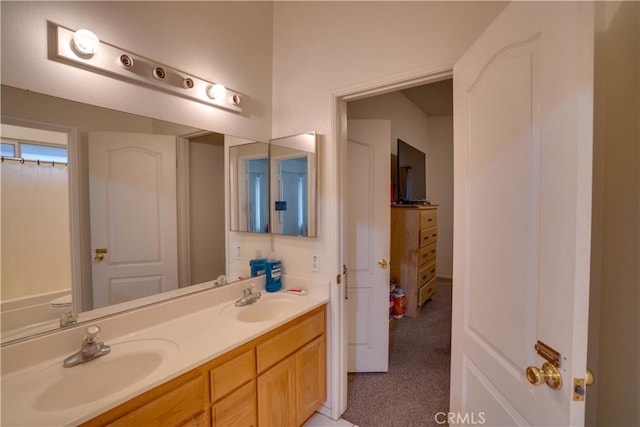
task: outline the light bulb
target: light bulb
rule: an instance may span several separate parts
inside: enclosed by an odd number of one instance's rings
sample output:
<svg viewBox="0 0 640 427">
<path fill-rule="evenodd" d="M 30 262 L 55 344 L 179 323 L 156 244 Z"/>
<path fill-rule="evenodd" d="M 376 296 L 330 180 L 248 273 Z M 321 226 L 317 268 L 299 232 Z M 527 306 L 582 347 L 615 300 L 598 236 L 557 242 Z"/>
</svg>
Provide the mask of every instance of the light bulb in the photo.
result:
<svg viewBox="0 0 640 427">
<path fill-rule="evenodd" d="M 224 99 L 227 93 L 227 90 L 225 86 L 221 84 L 217 83 L 218 84 L 211 85 L 207 90 L 207 94 L 211 99 L 220 100 Z"/>
<path fill-rule="evenodd" d="M 89 30 L 85 29 L 80 29 L 75 32 L 73 36 L 73 47 L 76 53 L 84 57 L 89 57 L 96 53 L 100 42 L 98 38 L 94 33 Z"/>
</svg>

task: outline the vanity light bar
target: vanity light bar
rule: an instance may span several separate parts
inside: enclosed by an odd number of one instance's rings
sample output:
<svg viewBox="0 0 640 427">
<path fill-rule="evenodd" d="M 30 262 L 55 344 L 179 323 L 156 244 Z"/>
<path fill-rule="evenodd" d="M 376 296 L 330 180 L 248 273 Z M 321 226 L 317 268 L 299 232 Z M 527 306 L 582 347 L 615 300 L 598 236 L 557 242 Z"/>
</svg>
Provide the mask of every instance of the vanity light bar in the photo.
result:
<svg viewBox="0 0 640 427">
<path fill-rule="evenodd" d="M 78 32 L 56 25 L 57 44 L 56 57 L 69 61 L 74 65 L 104 72 L 139 83 L 152 86 L 180 96 L 218 107 L 237 112 L 242 112 L 241 102 L 242 96 L 238 93 L 227 88 L 223 85 L 205 80 L 109 44 L 95 38 L 96 49 L 88 49 L 86 45 L 78 46 L 73 37 Z M 83 40 L 88 40 L 85 32 Z M 84 32 L 88 30 L 78 30 Z"/>
</svg>

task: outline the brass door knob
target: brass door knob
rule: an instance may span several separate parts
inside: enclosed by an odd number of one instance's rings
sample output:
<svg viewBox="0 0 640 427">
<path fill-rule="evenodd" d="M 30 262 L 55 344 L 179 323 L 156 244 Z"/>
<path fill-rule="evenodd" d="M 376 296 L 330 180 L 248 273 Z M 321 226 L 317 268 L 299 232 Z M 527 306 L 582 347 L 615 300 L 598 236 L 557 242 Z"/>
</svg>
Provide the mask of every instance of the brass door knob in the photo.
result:
<svg viewBox="0 0 640 427">
<path fill-rule="evenodd" d="M 588 386 L 592 385 L 594 382 L 595 381 L 594 378 L 592 371 L 588 368 L 587 367 L 586 374 L 586 379 L 585 384 Z"/>
<path fill-rule="evenodd" d="M 105 248 L 97 248 L 95 251 L 94 260 L 98 262 L 103 261 L 107 252 L 107 249 Z"/>
<path fill-rule="evenodd" d="M 383 269 L 386 269 L 388 265 L 386 259 L 382 258 L 378 260 L 378 266 Z"/>
<path fill-rule="evenodd" d="M 548 362 L 545 362 L 541 368 L 530 366 L 526 368 L 526 375 L 529 382 L 534 385 L 539 385 L 546 383 L 551 389 L 559 389 L 562 385 L 562 379 L 560 373 L 555 366 Z"/>
</svg>

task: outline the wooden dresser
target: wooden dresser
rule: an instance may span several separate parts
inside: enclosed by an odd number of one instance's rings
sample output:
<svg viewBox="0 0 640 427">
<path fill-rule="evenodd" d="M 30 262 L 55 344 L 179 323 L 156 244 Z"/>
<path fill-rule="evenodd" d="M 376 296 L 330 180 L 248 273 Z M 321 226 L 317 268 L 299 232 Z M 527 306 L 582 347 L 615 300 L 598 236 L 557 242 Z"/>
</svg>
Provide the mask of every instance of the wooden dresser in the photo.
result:
<svg viewBox="0 0 640 427">
<path fill-rule="evenodd" d="M 437 205 L 421 206 L 391 206 L 391 236 L 390 275 L 397 280 L 397 284 L 404 289 L 407 301 L 406 316 L 416 317 L 424 303 L 436 293 L 436 268 L 437 218 Z"/>
</svg>

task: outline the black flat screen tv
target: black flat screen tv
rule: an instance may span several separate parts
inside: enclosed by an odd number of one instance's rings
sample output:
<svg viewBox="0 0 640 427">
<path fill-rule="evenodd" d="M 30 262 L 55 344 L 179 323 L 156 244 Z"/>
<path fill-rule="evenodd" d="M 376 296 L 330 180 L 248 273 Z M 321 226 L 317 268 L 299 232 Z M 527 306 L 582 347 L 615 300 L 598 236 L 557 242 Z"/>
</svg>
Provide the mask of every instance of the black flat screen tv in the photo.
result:
<svg viewBox="0 0 640 427">
<path fill-rule="evenodd" d="M 423 202 L 426 198 L 426 182 L 425 159 L 425 153 L 398 138 L 397 142 L 396 195 L 396 202 L 400 203 Z"/>
</svg>

